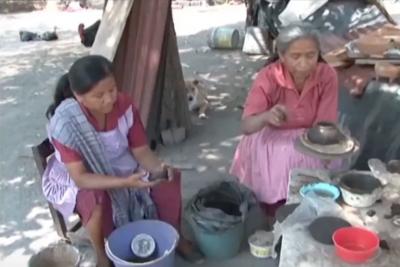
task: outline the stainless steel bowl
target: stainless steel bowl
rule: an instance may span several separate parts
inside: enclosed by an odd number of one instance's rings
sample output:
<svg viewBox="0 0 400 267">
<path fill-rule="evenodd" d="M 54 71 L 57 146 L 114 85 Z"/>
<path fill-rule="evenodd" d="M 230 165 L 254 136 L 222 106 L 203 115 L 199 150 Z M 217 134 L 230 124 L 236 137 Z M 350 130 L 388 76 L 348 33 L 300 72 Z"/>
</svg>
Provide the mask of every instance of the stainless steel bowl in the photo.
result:
<svg viewBox="0 0 400 267">
<path fill-rule="evenodd" d="M 343 198 L 346 204 L 355 207 L 361 208 L 368 207 L 372 205 L 381 198 L 382 194 L 382 184 L 379 180 L 372 176 L 372 173 L 359 171 L 350 171 L 340 177 L 339 183 Z"/>
</svg>

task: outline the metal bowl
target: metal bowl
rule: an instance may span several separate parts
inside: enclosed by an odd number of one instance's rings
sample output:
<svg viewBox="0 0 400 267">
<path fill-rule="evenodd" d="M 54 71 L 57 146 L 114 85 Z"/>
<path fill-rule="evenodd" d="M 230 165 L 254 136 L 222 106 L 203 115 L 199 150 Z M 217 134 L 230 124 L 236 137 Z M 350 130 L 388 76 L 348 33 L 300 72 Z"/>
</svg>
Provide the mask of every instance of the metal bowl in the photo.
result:
<svg viewBox="0 0 400 267">
<path fill-rule="evenodd" d="M 339 183 L 343 198 L 344 202 L 349 205 L 353 207 L 362 208 L 368 207 L 372 205 L 381 198 L 382 194 L 382 183 L 377 179 L 368 173 L 357 171 L 350 171 L 340 177 Z"/>
<path fill-rule="evenodd" d="M 330 145 L 337 144 L 345 140 L 345 135 L 341 132 L 336 124 L 329 122 L 318 122 L 314 127 L 310 128 L 307 134 L 307 137 L 310 142 L 315 144 L 322 145 Z"/>
<path fill-rule="evenodd" d="M 369 194 L 373 193 L 376 189 L 378 189 L 382 187 L 382 183 L 371 174 L 369 174 L 362 172 L 355 171 L 351 171 L 341 176 L 340 181 L 340 186 L 354 193 L 363 194 Z"/>
</svg>

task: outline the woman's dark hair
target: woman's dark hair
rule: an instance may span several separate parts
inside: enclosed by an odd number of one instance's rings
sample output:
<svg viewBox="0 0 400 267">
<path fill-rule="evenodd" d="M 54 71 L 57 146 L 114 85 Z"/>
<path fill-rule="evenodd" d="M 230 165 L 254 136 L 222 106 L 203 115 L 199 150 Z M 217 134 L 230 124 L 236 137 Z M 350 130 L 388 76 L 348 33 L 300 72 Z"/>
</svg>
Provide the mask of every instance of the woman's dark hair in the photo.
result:
<svg viewBox="0 0 400 267">
<path fill-rule="evenodd" d="M 53 102 L 48 108 L 46 112 L 47 118 L 51 118 L 54 114 L 56 109 L 61 103 L 64 100 L 71 97 L 74 97 L 74 93 L 82 95 L 88 92 L 99 82 L 104 79 L 112 73 L 112 63 L 104 57 L 99 55 L 90 55 L 81 58 L 74 62 L 68 72 L 61 77 L 58 82 L 55 90 Z"/>
<path fill-rule="evenodd" d="M 72 90 L 71 92 L 68 77 L 68 73 L 62 75 L 59 79 L 56 86 L 53 98 L 53 102 L 48 108 L 46 112 L 46 116 L 49 120 L 54 114 L 56 108 L 60 105 L 62 101 L 68 98 L 73 97 Z"/>
</svg>

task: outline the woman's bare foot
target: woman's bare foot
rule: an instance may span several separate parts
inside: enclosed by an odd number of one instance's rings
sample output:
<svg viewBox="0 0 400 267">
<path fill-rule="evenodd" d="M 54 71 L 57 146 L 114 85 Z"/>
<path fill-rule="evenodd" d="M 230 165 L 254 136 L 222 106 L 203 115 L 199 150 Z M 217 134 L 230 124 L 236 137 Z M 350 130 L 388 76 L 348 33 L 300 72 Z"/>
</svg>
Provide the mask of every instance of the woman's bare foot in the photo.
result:
<svg viewBox="0 0 400 267">
<path fill-rule="evenodd" d="M 177 249 L 178 254 L 185 260 L 191 263 L 198 264 L 203 264 L 205 260 L 203 254 L 189 241 L 187 239 L 181 238 L 178 244 Z"/>
</svg>

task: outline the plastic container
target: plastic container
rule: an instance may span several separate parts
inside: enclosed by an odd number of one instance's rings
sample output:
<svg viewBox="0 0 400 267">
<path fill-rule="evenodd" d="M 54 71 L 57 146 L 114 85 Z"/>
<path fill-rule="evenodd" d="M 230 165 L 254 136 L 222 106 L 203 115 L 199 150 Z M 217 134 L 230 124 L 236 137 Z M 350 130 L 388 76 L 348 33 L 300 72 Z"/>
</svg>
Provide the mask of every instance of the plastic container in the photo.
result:
<svg viewBox="0 0 400 267">
<path fill-rule="evenodd" d="M 125 225 L 113 231 L 106 242 L 106 253 L 110 260 L 114 263 L 115 267 L 132 267 L 136 266 L 147 267 L 175 267 L 175 250 L 179 239 L 179 235 L 174 227 L 164 222 L 156 220 L 139 220 Z M 137 263 L 131 262 L 135 257 L 132 251 L 131 246 L 132 241 L 138 234 L 146 234 L 151 236 L 155 240 L 157 247 L 157 259 L 143 263 Z"/>
<path fill-rule="evenodd" d="M 340 195 L 340 190 L 335 186 L 328 183 L 314 183 L 305 185 L 300 189 L 300 193 L 303 197 L 309 194 L 314 194 L 321 197 L 331 198 L 332 200 L 336 200 Z"/>
<path fill-rule="evenodd" d="M 237 49 L 241 46 L 241 42 L 240 33 L 238 29 L 230 27 L 218 27 L 211 30 L 209 35 L 208 44 L 210 48 L 217 49 Z"/>
<path fill-rule="evenodd" d="M 71 245 L 63 243 L 59 243 L 47 247 L 31 257 L 28 264 L 29 267 L 42 267 L 46 266 L 57 267 L 75 267 L 79 266 L 80 259 L 81 259 L 79 251 Z"/>
<path fill-rule="evenodd" d="M 191 219 L 191 227 L 193 231 L 197 244 L 202 252 L 207 258 L 215 260 L 222 260 L 229 259 L 237 255 L 240 250 L 243 239 L 245 228 L 245 223 L 240 223 L 229 229 L 225 231 L 221 232 L 209 232 L 205 230 L 198 225 Z"/>
<path fill-rule="evenodd" d="M 266 258 L 271 257 L 273 252 L 273 248 L 274 234 L 271 232 L 269 232 L 261 230 L 254 233 L 254 234 L 249 237 L 248 242 L 250 247 L 250 251 L 252 255 L 258 258 Z"/>
<path fill-rule="evenodd" d="M 337 256 L 346 262 L 355 264 L 359 263 L 363 263 L 374 257 L 378 251 L 380 241 L 378 235 L 373 232 L 363 228 L 353 227 L 347 227 L 336 230 L 332 236 L 335 247 L 335 251 Z"/>
<path fill-rule="evenodd" d="M 135 262 L 139 263 L 140 261 L 141 263 L 151 261 L 157 258 L 157 251 L 158 249 L 155 241 L 150 235 L 144 234 L 139 234 L 132 240 L 131 245 L 131 250 L 136 258 Z"/>
</svg>

